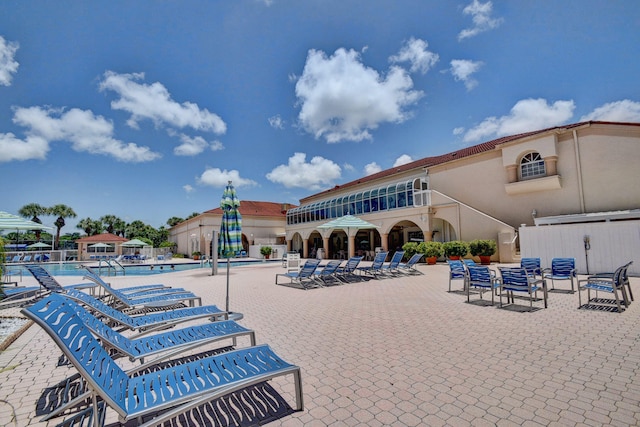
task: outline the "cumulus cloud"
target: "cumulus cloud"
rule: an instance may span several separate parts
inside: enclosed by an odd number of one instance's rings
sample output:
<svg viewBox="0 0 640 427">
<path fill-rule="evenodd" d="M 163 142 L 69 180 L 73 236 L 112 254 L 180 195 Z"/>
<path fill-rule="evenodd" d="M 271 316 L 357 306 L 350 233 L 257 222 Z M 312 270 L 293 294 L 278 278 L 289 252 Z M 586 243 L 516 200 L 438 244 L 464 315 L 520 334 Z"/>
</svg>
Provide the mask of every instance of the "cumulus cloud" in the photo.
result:
<svg viewBox="0 0 640 427">
<path fill-rule="evenodd" d="M 503 18 L 493 18 L 491 17 L 493 5 L 491 1 L 487 1 L 486 3 L 481 3 L 477 0 L 474 0 L 462 10 L 464 15 L 471 15 L 473 24 L 471 28 L 463 29 L 458 35 L 458 40 L 460 41 L 466 38 L 473 37 L 480 33 L 496 28 L 503 22 Z"/>
<path fill-rule="evenodd" d="M 6 41 L 1 35 L 0 37 L 0 85 L 10 86 L 12 81 L 13 75 L 18 71 L 19 63 L 13 58 L 20 45 L 16 42 Z"/>
<path fill-rule="evenodd" d="M 420 72 L 425 75 L 429 69 L 436 64 L 439 59 L 439 55 L 427 50 L 428 44 L 426 41 L 420 39 L 416 39 L 412 37 L 401 49 L 398 54 L 390 57 L 389 62 L 396 63 L 408 62 L 411 64 L 410 71 L 413 72 Z"/>
<path fill-rule="evenodd" d="M 133 143 L 125 143 L 113 137 L 113 124 L 101 116 L 95 116 L 90 110 L 71 109 L 67 111 L 62 110 L 46 109 L 39 107 L 16 108 L 13 121 L 18 125 L 26 128 L 26 140 L 17 140 L 12 134 L 3 135 L 0 150 L 3 159 L 12 158 L 16 160 L 39 159 L 45 158 L 51 142 L 58 141 L 70 142 L 72 147 L 75 151 L 96 154 L 107 155 L 124 162 L 142 162 L 154 160 L 160 157 L 159 153 L 152 152 L 148 147 L 140 146 Z M 16 147 L 6 145 L 7 140 L 16 143 Z"/>
<path fill-rule="evenodd" d="M 183 186 L 183 188 L 187 194 L 191 193 L 195 190 L 194 189 L 191 185 L 187 184 Z"/>
<path fill-rule="evenodd" d="M 284 120 L 279 116 L 281 115 L 276 115 L 269 118 L 268 119 L 269 125 L 275 129 L 283 129 L 284 127 Z"/>
<path fill-rule="evenodd" d="M 395 167 L 399 166 L 413 162 L 413 161 L 412 157 L 406 154 L 404 154 L 397 158 L 393 165 L 393 167 Z"/>
<path fill-rule="evenodd" d="M 0 132 L 0 162 L 19 161 L 34 159 L 45 159 L 49 149 L 49 142 L 41 137 L 34 136 L 28 137 L 24 140 L 17 138 L 14 134 L 10 133 L 4 134 Z"/>
<path fill-rule="evenodd" d="M 258 185 L 255 181 L 249 179 L 241 178 L 238 170 L 222 170 L 218 168 L 207 168 L 197 180 L 201 184 L 216 187 L 225 187 L 230 180 L 236 188 L 243 187 L 248 187 Z"/>
<path fill-rule="evenodd" d="M 144 79 L 144 73 L 120 74 L 110 71 L 104 73 L 104 79 L 100 84 L 100 91 L 109 90 L 115 92 L 120 98 L 110 103 L 113 109 L 126 111 L 132 115 L 126 123 L 133 128 L 138 128 L 138 122 L 145 119 L 153 121 L 156 126 L 170 126 L 180 128 L 191 128 L 195 130 L 212 132 L 218 134 L 224 134 L 226 130 L 226 124 L 219 116 L 205 109 L 201 109 L 197 104 L 189 102 L 179 103 L 171 99 L 169 91 L 159 82 L 148 85 L 137 82 Z"/>
<path fill-rule="evenodd" d="M 306 163 L 306 154 L 302 153 L 295 153 L 288 161 L 287 165 L 279 165 L 265 176 L 272 182 L 281 184 L 288 188 L 292 188 L 296 187 L 311 190 L 319 190 L 328 187 L 337 179 L 341 177 L 341 170 L 340 166 L 332 161 L 319 156 L 313 157 L 310 162 Z"/>
<path fill-rule="evenodd" d="M 351 171 L 349 172 L 355 171 L 355 167 L 352 164 L 348 163 L 343 163 L 342 168 L 346 171 Z"/>
<path fill-rule="evenodd" d="M 501 117 L 489 117 L 476 126 L 470 129 L 464 134 L 463 142 L 475 142 L 480 140 L 516 134 L 561 125 L 567 121 L 572 117 L 575 106 L 573 101 L 557 101 L 549 105 L 545 99 L 525 99 L 517 102 L 511 110 L 509 114 Z"/>
<path fill-rule="evenodd" d="M 364 171 L 365 175 L 368 176 L 379 172 L 383 169 L 375 162 L 373 162 L 366 165 L 365 164 Z"/>
<path fill-rule="evenodd" d="M 404 108 L 416 103 L 423 95 L 422 91 L 412 90 L 413 81 L 404 69 L 393 65 L 385 76 L 381 76 L 377 71 L 362 64 L 358 52 L 341 48 L 329 57 L 322 51 L 310 50 L 302 74 L 296 84 L 295 92 L 301 109 L 298 118 L 303 128 L 317 138 L 323 138 L 330 143 L 336 143 L 342 141 L 360 141 L 373 138 L 369 132 L 385 122 L 400 123 L 411 116 Z"/>
<path fill-rule="evenodd" d="M 191 137 L 181 133 L 180 138 L 181 144 L 174 148 L 174 154 L 181 156 L 192 156 L 200 154 L 207 148 L 209 148 L 213 151 L 222 150 L 224 147 L 222 143 L 218 141 L 208 142 L 202 136 Z"/>
<path fill-rule="evenodd" d="M 640 122 L 640 103 L 625 99 L 626 100 L 617 101 L 605 104 L 597 108 L 590 113 L 581 117 L 580 121 L 603 121 L 626 122 Z"/>
<path fill-rule="evenodd" d="M 467 89 L 469 91 L 476 87 L 478 83 L 471 75 L 479 70 L 484 63 L 480 61 L 462 60 L 453 60 L 450 62 L 451 66 L 450 70 L 456 81 L 462 81 Z"/>
</svg>

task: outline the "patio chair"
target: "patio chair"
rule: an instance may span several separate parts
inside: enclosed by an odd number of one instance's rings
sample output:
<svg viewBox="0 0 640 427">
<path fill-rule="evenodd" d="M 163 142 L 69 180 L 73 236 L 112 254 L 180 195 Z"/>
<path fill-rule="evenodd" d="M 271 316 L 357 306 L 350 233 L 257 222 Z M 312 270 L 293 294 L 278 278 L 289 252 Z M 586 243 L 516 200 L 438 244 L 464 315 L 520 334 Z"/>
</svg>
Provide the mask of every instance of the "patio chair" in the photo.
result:
<svg viewBox="0 0 640 427">
<path fill-rule="evenodd" d="M 38 298 L 42 293 L 42 288 L 38 286 L 29 287 L 7 286 L 2 285 L 0 288 L 0 309 L 8 308 L 30 303 L 34 298 Z"/>
<path fill-rule="evenodd" d="M 537 277 L 541 277 L 542 275 L 541 262 L 540 258 L 526 257 L 521 259 L 520 266 L 526 270 L 529 275 L 535 278 Z"/>
<path fill-rule="evenodd" d="M 551 268 L 542 269 L 542 279 L 551 279 L 551 291 L 573 293 L 575 292 L 574 287 L 574 280 L 577 276 L 577 272 L 575 266 L 575 258 L 553 258 Z M 560 280 L 570 280 L 571 286 L 571 290 L 563 290 L 555 288 L 555 282 Z"/>
<path fill-rule="evenodd" d="M 392 257 L 389 263 L 382 265 L 381 270 L 381 274 L 388 275 L 398 275 L 398 268 L 404 256 L 405 251 L 396 251 Z"/>
<path fill-rule="evenodd" d="M 21 312 L 44 329 L 59 347 L 86 383 L 90 394 L 91 409 L 95 427 L 106 418 L 100 408 L 100 400 L 116 411 L 122 424 L 132 420 L 139 425 L 159 425 L 205 403 L 249 386 L 285 375 L 293 375 L 297 410 L 303 410 L 303 399 L 300 368 L 284 361 L 267 345 L 256 346 L 222 353 L 136 375 L 127 374 L 113 359 L 84 324 L 73 309 L 56 299 L 46 298 Z M 145 424 L 144 417 L 151 417 Z"/>
<path fill-rule="evenodd" d="M 361 274 L 367 275 L 377 279 L 382 273 L 382 268 L 386 259 L 388 252 L 384 251 L 382 252 L 378 252 L 375 257 L 371 265 L 367 266 L 357 267 L 357 271 Z"/>
<path fill-rule="evenodd" d="M 317 287 L 318 283 L 314 280 L 313 276 L 317 268 L 320 263 L 320 260 L 314 259 L 308 259 L 299 271 L 293 271 L 285 273 L 280 273 L 276 274 L 275 284 L 279 284 L 278 281 L 278 277 L 282 276 L 290 279 L 290 284 L 297 284 L 301 286 L 305 290 L 311 287 Z"/>
<path fill-rule="evenodd" d="M 628 294 L 628 298 L 630 301 L 634 301 L 633 293 L 632 292 L 628 275 L 628 270 L 633 262 L 632 260 L 623 266 L 622 275 L 622 283 L 626 286 L 626 290 Z M 594 274 L 589 276 L 589 278 L 612 278 L 615 273 L 606 272 L 608 273 L 600 273 Z"/>
<path fill-rule="evenodd" d="M 463 290 L 467 290 L 467 274 L 465 264 L 463 261 L 455 260 L 447 260 L 449 267 L 449 292 L 452 292 L 451 285 L 453 280 L 462 280 L 463 284 Z"/>
<path fill-rule="evenodd" d="M 547 308 L 547 288 L 545 279 L 534 279 L 528 274 L 527 270 L 521 267 L 498 267 L 501 274 L 500 285 L 500 307 L 503 308 L 502 299 L 503 290 L 507 294 L 507 303 L 515 304 L 514 292 L 526 293 L 530 301 L 530 307 L 529 311 L 533 311 L 533 302 L 537 297 L 537 290 L 543 290 L 544 308 Z"/>
<path fill-rule="evenodd" d="M 32 256 L 30 255 L 26 255 L 22 258 L 22 262 L 24 263 L 28 263 L 32 261 Z"/>
<path fill-rule="evenodd" d="M 337 269 L 336 275 L 340 280 L 346 283 L 350 283 L 351 280 L 362 281 L 362 276 L 355 274 L 357 268 L 364 256 L 356 256 L 348 259 L 345 265 Z"/>
<path fill-rule="evenodd" d="M 470 302 L 470 298 L 471 288 L 473 288 L 479 292 L 481 301 L 483 292 L 489 291 L 491 294 L 491 304 L 493 307 L 495 300 L 494 296 L 500 285 L 494 270 L 490 269 L 486 266 L 469 265 L 467 268 L 467 281 L 466 285 L 467 291 L 467 302 Z"/>
<path fill-rule="evenodd" d="M 405 263 L 400 263 L 398 266 L 397 271 L 401 273 L 412 275 L 418 274 L 420 275 L 425 274 L 420 271 L 415 267 L 416 265 L 424 255 L 421 253 L 416 253 Z"/>
<path fill-rule="evenodd" d="M 119 288 L 116 290 L 131 297 L 143 295 L 159 294 L 166 293 L 174 293 L 187 292 L 182 288 L 174 288 L 160 284 L 150 284 L 146 285 L 139 285 L 131 287 Z M 104 288 L 112 288 L 110 284 L 104 281 L 100 275 L 92 268 L 87 266 L 83 266 L 86 271 L 84 278 L 90 280 L 95 283 L 95 284 Z"/>
<path fill-rule="evenodd" d="M 14 255 L 11 261 L 9 262 L 13 263 L 17 263 L 21 261 L 22 256 L 20 255 Z"/>
<path fill-rule="evenodd" d="M 318 281 L 321 286 L 333 284 L 344 284 L 337 276 L 337 272 L 339 268 L 342 263 L 342 260 L 332 260 L 325 266 L 320 270 L 316 269 L 314 276 L 314 280 Z"/>
<path fill-rule="evenodd" d="M 155 311 L 133 316 L 112 307 L 100 300 L 78 290 L 70 289 L 64 295 L 73 300 L 84 305 L 93 312 L 106 319 L 109 325 L 113 327 L 117 327 L 118 332 L 129 330 L 137 332 L 139 336 L 163 329 L 169 328 L 178 324 L 189 321 L 207 318 L 213 321 L 229 318 L 227 313 L 214 305 L 183 308 L 179 308 L 163 311 Z"/>
<path fill-rule="evenodd" d="M 475 261 L 472 259 L 468 259 L 468 258 L 466 259 L 462 259 L 462 262 L 467 266 L 472 266 L 476 265 Z"/>
<path fill-rule="evenodd" d="M 592 304 L 600 306 L 605 306 L 611 303 L 611 301 L 598 298 L 598 292 L 606 292 L 614 295 L 614 300 L 618 313 L 623 312 L 622 304 L 624 304 L 625 308 L 629 307 L 630 302 L 626 294 L 624 279 L 624 273 L 625 267 L 628 268 L 629 264 L 618 267 L 611 277 L 606 277 L 597 275 L 578 281 L 579 308 L 583 308 L 581 301 L 581 290 L 587 290 L 587 305 L 591 306 Z M 593 301 L 591 298 L 591 290 L 595 291 L 596 297 Z"/>
</svg>

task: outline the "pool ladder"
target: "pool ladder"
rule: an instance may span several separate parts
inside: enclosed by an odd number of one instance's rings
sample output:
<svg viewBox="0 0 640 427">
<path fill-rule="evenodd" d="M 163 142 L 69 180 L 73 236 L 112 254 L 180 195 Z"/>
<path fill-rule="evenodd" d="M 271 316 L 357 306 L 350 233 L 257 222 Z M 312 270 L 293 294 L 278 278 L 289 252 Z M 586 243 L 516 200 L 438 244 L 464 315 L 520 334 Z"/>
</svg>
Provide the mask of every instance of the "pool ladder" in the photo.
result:
<svg viewBox="0 0 640 427">
<path fill-rule="evenodd" d="M 122 275 L 126 275 L 125 268 L 116 260 L 110 260 L 100 260 L 98 267 L 98 273 L 101 277 L 103 275 L 102 272 L 103 268 L 106 270 L 106 275 L 109 276 L 114 275 L 112 276 L 117 276 L 120 271 Z M 103 266 L 103 263 L 107 265 Z"/>
</svg>

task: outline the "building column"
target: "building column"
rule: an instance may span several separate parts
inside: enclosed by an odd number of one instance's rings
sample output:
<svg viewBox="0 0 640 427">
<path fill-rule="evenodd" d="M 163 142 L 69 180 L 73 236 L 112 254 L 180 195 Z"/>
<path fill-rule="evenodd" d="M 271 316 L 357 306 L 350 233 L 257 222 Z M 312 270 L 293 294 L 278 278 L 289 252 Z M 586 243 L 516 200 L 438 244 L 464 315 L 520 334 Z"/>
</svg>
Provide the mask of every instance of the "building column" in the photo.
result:
<svg viewBox="0 0 640 427">
<path fill-rule="evenodd" d="M 329 237 L 323 237 L 323 258 L 325 259 L 329 257 L 328 251 L 329 245 Z"/>
<path fill-rule="evenodd" d="M 287 247 L 287 252 L 290 252 L 292 247 L 292 240 L 288 240 L 285 238 L 286 243 Z"/>
<path fill-rule="evenodd" d="M 302 258 L 308 258 L 309 256 L 308 248 L 309 244 L 309 240 L 307 239 L 303 239 L 303 251 Z"/>
<path fill-rule="evenodd" d="M 355 255 L 355 236 L 348 236 L 348 258 L 354 257 Z"/>
<path fill-rule="evenodd" d="M 381 245 L 383 249 L 383 251 L 388 251 L 388 238 L 389 234 L 387 233 L 382 233 L 381 236 Z"/>
</svg>

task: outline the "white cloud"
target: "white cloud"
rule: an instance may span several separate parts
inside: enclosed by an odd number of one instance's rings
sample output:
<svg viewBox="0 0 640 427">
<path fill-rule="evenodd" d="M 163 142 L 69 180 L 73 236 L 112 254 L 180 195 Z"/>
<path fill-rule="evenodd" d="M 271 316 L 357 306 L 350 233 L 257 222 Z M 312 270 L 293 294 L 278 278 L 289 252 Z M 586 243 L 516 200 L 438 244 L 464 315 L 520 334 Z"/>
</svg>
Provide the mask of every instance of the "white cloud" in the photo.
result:
<svg viewBox="0 0 640 427">
<path fill-rule="evenodd" d="M 279 116 L 281 115 L 276 115 L 269 118 L 268 119 L 269 125 L 275 129 L 283 129 L 285 121 Z"/>
<path fill-rule="evenodd" d="M 241 178 L 239 172 L 236 170 L 222 170 L 218 168 L 207 168 L 197 180 L 201 184 L 216 187 L 225 187 L 230 180 L 236 188 L 254 186 L 258 184 L 254 181 L 249 179 Z"/>
<path fill-rule="evenodd" d="M 95 116 L 90 110 L 82 110 L 74 108 L 67 111 L 50 109 L 44 109 L 40 107 L 16 108 L 13 120 L 16 124 L 27 128 L 26 132 L 27 138 L 23 143 L 24 149 L 27 145 L 32 148 L 37 147 L 39 152 L 30 151 L 33 156 L 28 158 L 44 158 L 49 147 L 49 143 L 55 141 L 69 141 L 74 151 L 107 155 L 124 162 L 142 162 L 154 160 L 160 157 L 159 153 L 152 152 L 148 147 L 140 146 L 133 143 L 125 143 L 113 138 L 113 124 L 101 116 Z"/>
<path fill-rule="evenodd" d="M 465 129 L 464 127 L 458 127 L 454 128 L 452 133 L 455 135 L 460 135 L 464 133 Z"/>
<path fill-rule="evenodd" d="M 34 159 L 45 159 L 48 151 L 49 151 L 49 143 L 45 139 L 38 137 L 28 137 L 24 140 L 15 137 L 15 135 L 11 133 L 4 134 L 0 132 L 0 162 L 7 162 L 16 160 L 20 161 Z"/>
<path fill-rule="evenodd" d="M 187 194 L 191 193 L 195 190 L 194 189 L 191 185 L 187 184 L 183 186 L 183 188 Z"/>
<path fill-rule="evenodd" d="M 202 136 L 191 137 L 184 134 L 180 134 L 181 145 L 174 148 L 174 154 L 180 156 L 194 156 L 199 154 L 209 147 L 213 151 L 222 150 L 224 147 L 220 141 L 207 142 Z"/>
<path fill-rule="evenodd" d="M 375 129 L 383 122 L 399 123 L 407 119 L 410 115 L 404 108 L 415 103 L 423 96 L 423 92 L 412 90 L 413 82 L 405 70 L 393 65 L 383 78 L 376 70 L 364 66 L 357 51 L 340 48 L 329 58 L 323 51 L 309 50 L 303 73 L 296 85 L 296 95 L 301 106 L 299 120 L 303 128 L 317 138 L 324 137 L 329 144 L 346 140 L 357 141 L 371 139 L 370 130 Z"/>
<path fill-rule="evenodd" d="M 420 72 L 425 75 L 431 67 L 436 64 L 439 59 L 439 55 L 427 50 L 428 44 L 426 41 L 420 39 L 416 39 L 412 37 L 401 49 L 398 54 L 390 57 L 389 61 L 393 63 L 406 62 L 411 62 L 410 72 Z"/>
<path fill-rule="evenodd" d="M 478 71 L 483 64 L 484 63 L 480 61 L 462 60 L 453 60 L 450 62 L 451 66 L 450 70 L 456 81 L 462 81 L 467 89 L 469 91 L 476 87 L 478 83 L 476 80 L 471 77 L 472 74 Z"/>
<path fill-rule="evenodd" d="M 204 109 L 200 109 L 197 104 L 189 102 L 178 103 L 171 99 L 170 93 L 161 83 L 157 82 L 149 85 L 136 83 L 136 81 L 144 79 L 144 73 L 124 74 L 118 74 L 108 70 L 104 75 L 104 79 L 100 84 L 100 90 L 112 90 L 121 98 L 111 102 L 111 108 L 131 112 L 131 116 L 127 123 L 133 128 L 138 128 L 138 122 L 144 119 L 149 119 L 157 126 L 166 125 L 181 128 L 189 127 L 195 130 L 213 132 L 217 134 L 222 134 L 226 132 L 226 124 L 219 116 Z"/>
<path fill-rule="evenodd" d="M 365 164 L 364 171 L 365 175 L 368 176 L 379 172 L 383 170 L 382 169 L 376 162 L 373 162 L 366 165 Z"/>
<path fill-rule="evenodd" d="M 10 86 L 13 76 L 18 70 L 19 64 L 14 58 L 15 54 L 19 47 L 19 43 L 7 41 L 0 35 L 0 85 Z"/>
<path fill-rule="evenodd" d="M 347 171 L 351 171 L 349 172 L 355 171 L 355 167 L 351 164 L 349 163 L 343 163 L 342 168 Z"/>
<path fill-rule="evenodd" d="M 567 121 L 572 117 L 575 106 L 573 101 L 556 101 L 550 106 L 545 99 L 525 99 L 517 102 L 508 115 L 500 117 L 489 117 L 476 126 L 470 129 L 464 134 L 463 142 L 473 142 L 481 140 L 526 132 L 561 125 Z"/>
<path fill-rule="evenodd" d="M 279 165 L 265 176 L 272 182 L 281 184 L 288 188 L 296 187 L 314 191 L 330 186 L 337 179 L 341 176 L 341 167 L 332 161 L 319 156 L 313 157 L 309 163 L 306 162 L 306 154 L 302 153 L 295 153 L 288 161 L 288 165 Z"/>
<path fill-rule="evenodd" d="M 491 17 L 493 5 L 491 1 L 487 1 L 486 3 L 481 3 L 477 0 L 474 0 L 463 9 L 463 14 L 472 16 L 473 25 L 471 28 L 463 29 L 458 35 L 458 40 L 460 41 L 466 38 L 475 36 L 480 33 L 496 28 L 503 22 L 503 18 L 493 18 Z"/>
<path fill-rule="evenodd" d="M 397 158 L 393 165 L 393 167 L 395 167 L 410 163 L 414 161 L 411 156 L 407 155 L 408 154 L 404 154 Z"/>
<path fill-rule="evenodd" d="M 597 108 L 589 114 L 581 117 L 580 121 L 603 121 L 626 122 L 640 122 L 640 102 L 636 102 L 626 99 L 605 104 Z"/>
</svg>

